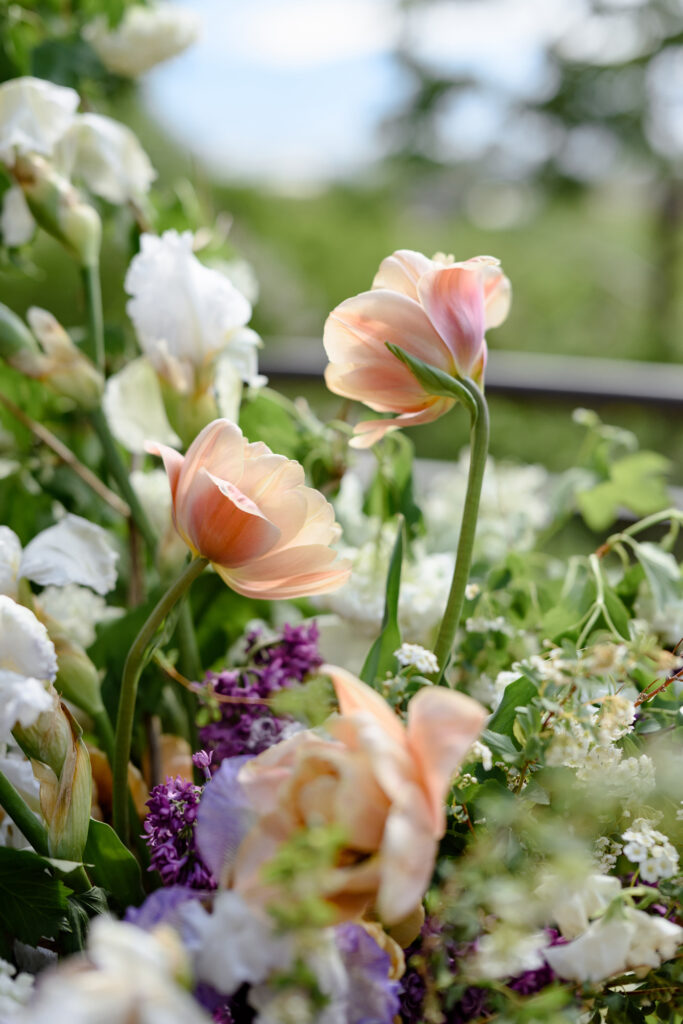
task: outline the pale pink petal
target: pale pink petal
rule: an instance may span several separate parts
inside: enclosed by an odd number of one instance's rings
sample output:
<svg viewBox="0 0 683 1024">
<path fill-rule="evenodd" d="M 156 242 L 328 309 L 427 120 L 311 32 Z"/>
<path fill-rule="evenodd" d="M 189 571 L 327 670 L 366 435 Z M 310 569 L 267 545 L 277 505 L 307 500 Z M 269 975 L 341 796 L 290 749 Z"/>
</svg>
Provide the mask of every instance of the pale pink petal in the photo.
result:
<svg viewBox="0 0 683 1024">
<path fill-rule="evenodd" d="M 403 747 L 407 744 L 405 730 L 398 716 L 378 693 L 365 683 L 343 668 L 326 664 L 321 667 L 320 671 L 332 680 L 342 716 L 350 716 L 359 713 L 369 714 L 378 722 L 393 741 Z"/>
<path fill-rule="evenodd" d="M 190 446 L 186 454 L 185 476 L 193 476 L 202 465 L 215 476 L 239 484 L 242 473 L 244 461 L 244 450 L 246 443 L 241 431 L 237 425 L 226 419 L 217 419 L 208 424 L 197 436 Z M 183 478 L 181 489 L 186 485 Z"/>
<path fill-rule="evenodd" d="M 334 393 L 362 402 L 377 412 L 415 412 L 424 407 L 425 403 L 431 401 L 429 394 L 402 362 L 392 356 L 393 363 L 383 363 L 369 362 L 363 365 L 355 364 L 329 364 L 325 371 L 325 381 L 328 389 Z"/>
<path fill-rule="evenodd" d="M 399 292 L 417 301 L 417 282 L 421 276 L 434 266 L 433 262 L 421 253 L 410 250 L 399 250 L 383 260 L 373 281 L 373 289 L 386 289 Z"/>
<path fill-rule="evenodd" d="M 472 698 L 444 687 L 435 686 L 422 688 L 409 703 L 407 736 L 409 747 L 418 766 L 428 800 L 433 834 L 438 837 L 443 834 L 445 827 L 444 801 L 453 774 L 484 727 L 487 716 L 486 710 Z"/>
<path fill-rule="evenodd" d="M 382 922 L 389 925 L 399 922 L 409 915 L 420 905 L 433 872 L 437 848 L 437 844 L 429 826 L 429 815 L 422 792 L 418 786 L 406 786 L 401 803 L 393 807 L 388 817 L 380 850 L 381 878 L 376 904 L 379 917 Z"/>
<path fill-rule="evenodd" d="M 354 436 L 349 442 L 350 447 L 359 449 L 370 447 L 389 432 L 397 429 L 410 427 L 434 421 L 447 412 L 455 403 L 455 399 L 443 398 L 436 398 L 428 407 L 417 413 L 408 413 L 392 418 L 359 422 L 354 428 Z"/>
<path fill-rule="evenodd" d="M 178 482 L 184 461 L 184 457 L 177 451 L 171 447 L 153 442 L 147 442 L 144 449 L 150 454 L 159 456 L 163 459 L 164 467 L 168 477 L 171 490 L 172 500 L 175 504 Z"/>
<path fill-rule="evenodd" d="M 339 588 L 348 580 L 351 570 L 350 561 L 343 559 L 334 560 L 335 552 L 322 545 L 310 545 L 303 549 L 291 548 L 273 555 L 273 559 L 295 552 L 303 551 L 301 556 L 295 556 L 286 564 L 279 563 L 272 565 L 268 556 L 241 569 L 230 570 L 217 565 L 216 570 L 230 587 L 244 596 L 260 599 L 282 600 L 328 592 Z"/>
<path fill-rule="evenodd" d="M 485 332 L 484 298 L 481 267 L 475 262 L 471 264 L 457 265 L 431 270 L 418 281 L 418 293 L 422 304 L 430 320 L 452 353 L 458 373 L 462 376 L 469 376 L 480 357 Z"/>
<path fill-rule="evenodd" d="M 485 307 L 485 323 L 486 329 L 498 327 L 506 319 L 510 309 L 511 301 L 511 285 L 509 280 L 499 268 L 492 267 L 485 271 L 483 279 Z"/>
<path fill-rule="evenodd" d="M 387 290 L 380 289 L 355 296 L 341 303 L 328 317 L 324 330 L 323 341 L 329 360 L 334 363 L 366 363 L 370 358 L 391 367 L 396 358 L 386 349 L 386 342 L 395 343 L 412 355 L 449 372 L 453 367 L 453 361 L 446 345 L 420 305 L 406 296 Z"/>
<path fill-rule="evenodd" d="M 245 565 L 273 548 L 280 536 L 279 528 L 264 516 L 255 504 L 236 487 L 227 481 L 219 479 L 202 467 L 194 477 L 186 498 L 177 511 L 178 520 L 196 552 L 200 553 L 214 563 L 230 568 Z"/>
</svg>

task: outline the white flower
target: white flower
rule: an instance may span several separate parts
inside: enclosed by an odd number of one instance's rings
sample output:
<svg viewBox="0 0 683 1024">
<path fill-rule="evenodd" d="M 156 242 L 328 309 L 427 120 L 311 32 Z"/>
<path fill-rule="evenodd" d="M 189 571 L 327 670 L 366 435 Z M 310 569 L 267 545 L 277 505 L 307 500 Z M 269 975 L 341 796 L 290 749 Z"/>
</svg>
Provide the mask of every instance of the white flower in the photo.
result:
<svg viewBox="0 0 683 1024">
<path fill-rule="evenodd" d="M 472 745 L 466 760 L 480 760 L 485 771 L 490 771 L 493 765 L 492 752 L 487 745 L 477 740 Z"/>
<path fill-rule="evenodd" d="M 318 933 L 314 944 L 303 940 L 296 944 L 296 958 L 302 961 L 315 979 L 316 986 L 328 1002 L 322 1007 L 315 1007 L 308 993 L 295 987 L 278 988 L 263 984 L 254 986 L 249 993 L 249 1004 L 259 1011 L 256 1024 L 347 1024 L 349 1018 L 347 1010 L 350 980 L 331 931 L 327 929 Z"/>
<path fill-rule="evenodd" d="M 33 236 L 36 225 L 22 190 L 19 186 L 11 186 L 4 194 L 2 204 L 2 212 L 0 216 L 0 230 L 5 244 L 10 247 L 16 247 L 26 244 Z"/>
<path fill-rule="evenodd" d="M 603 912 L 622 890 L 619 878 L 597 874 L 593 874 L 574 879 L 551 873 L 545 877 L 536 890 L 536 896 L 544 905 L 545 917 L 548 923 L 555 922 L 564 938 L 574 939 L 588 928 L 590 920 Z"/>
<path fill-rule="evenodd" d="M 129 201 L 140 202 L 149 191 L 156 173 L 136 136 L 129 128 L 106 116 L 88 113 L 76 117 L 59 142 L 56 153 L 56 161 L 63 174 L 71 180 L 77 179 L 83 183 L 88 190 L 114 204 L 124 204 Z"/>
<path fill-rule="evenodd" d="M 61 587 L 47 586 L 40 595 L 39 602 L 41 610 L 52 619 L 59 623 L 60 631 L 85 650 L 94 643 L 96 636 L 95 628 L 99 623 L 113 620 L 124 614 L 124 608 L 108 606 L 101 596 L 93 594 L 91 590 L 77 584 L 68 584 Z"/>
<path fill-rule="evenodd" d="M 525 933 L 504 922 L 492 932 L 485 934 L 478 939 L 476 953 L 471 962 L 473 976 L 479 978 L 504 978 L 543 967 L 545 948 L 549 941 L 547 934 L 541 931 Z"/>
<path fill-rule="evenodd" d="M 479 584 L 475 583 L 468 583 L 465 589 L 465 598 L 468 600 L 473 600 L 478 596 L 480 592 L 480 588 Z"/>
<path fill-rule="evenodd" d="M 0 670 L 15 673 L 21 676 L 51 681 L 57 677 L 57 661 L 54 646 L 48 635 L 47 630 L 29 609 L 17 603 L 5 595 L 0 595 Z"/>
<path fill-rule="evenodd" d="M 108 70 L 125 77 L 136 77 L 158 64 L 180 53 L 196 40 L 199 32 L 199 21 L 193 11 L 170 3 L 157 2 L 147 6 L 135 5 L 127 9 L 121 22 L 116 28 L 110 29 L 105 15 L 98 17 L 84 29 L 83 34 Z"/>
<path fill-rule="evenodd" d="M 578 938 L 564 946 L 555 946 L 544 951 L 545 958 L 553 970 L 562 978 L 578 981 L 598 982 L 628 970 L 644 967 L 656 968 L 663 962 L 675 956 L 678 946 L 683 940 L 683 928 L 665 919 L 625 906 L 621 916 L 598 919 Z"/>
<path fill-rule="evenodd" d="M 31 764 L 27 757 L 10 743 L 0 748 L 0 769 L 35 814 L 40 814 L 40 785 L 33 772 Z M 18 849 L 30 849 L 30 845 L 9 816 L 0 811 L 0 846 Z M 0 1011 L 2 1011 L 2 982 L 0 978 Z M 0 1012 L 0 1021 L 3 1014 Z M 0 976 L 2 971 L 0 965 Z"/>
<path fill-rule="evenodd" d="M 402 667 L 413 667 L 425 674 L 435 673 L 439 671 L 439 667 L 438 662 L 434 653 L 417 644 L 409 643 L 402 643 L 399 649 L 394 652 L 394 656 Z"/>
<path fill-rule="evenodd" d="M 14 1018 L 18 1011 L 28 1000 L 33 990 L 34 978 L 25 972 L 17 973 L 16 967 L 4 960 L 0 959 L 0 1020 L 8 1024 Z"/>
<path fill-rule="evenodd" d="M 198 979 L 210 984 L 220 992 L 227 995 L 233 993 L 244 983 L 256 984 L 265 980 L 271 972 L 282 969 L 290 963 L 292 955 L 292 936 L 279 936 L 274 933 L 271 919 L 257 908 L 250 907 L 238 893 L 224 890 L 215 898 L 212 915 L 206 914 L 203 923 L 200 944 L 195 956 L 195 966 Z"/>
<path fill-rule="evenodd" d="M 131 452 L 142 455 L 145 451 L 145 441 L 152 441 L 178 447 L 182 442 L 170 425 L 165 410 L 158 380 L 151 364 L 144 356 L 130 362 L 121 370 L 107 379 L 103 400 L 103 407 L 109 426 L 116 440 Z"/>
<path fill-rule="evenodd" d="M 72 123 L 79 104 L 79 97 L 77 91 L 32 77 L 21 77 L 4 82 L 0 87 L 0 160 L 9 166 L 13 165 L 17 156 L 35 153 L 51 156 L 55 145 Z"/>
<path fill-rule="evenodd" d="M 42 973 L 36 987 L 36 995 L 17 1018 L 17 1024 L 54 1024 L 55 1019 L 73 1024 L 128 1024 L 132 1021 L 171 1024 L 209 1024 L 210 1018 L 193 998 L 177 983 L 186 981 L 188 969 L 185 952 L 172 929 L 160 929 L 150 934 L 129 924 L 97 916 L 91 924 L 86 957 L 72 957 L 58 967 Z"/>
<path fill-rule="evenodd" d="M 172 523 L 172 505 L 170 489 L 168 485 L 168 478 L 164 469 L 158 468 L 147 471 L 136 470 L 131 473 L 131 483 L 142 505 L 144 511 L 156 535 L 161 538 Z"/>
<path fill-rule="evenodd" d="M 125 279 L 125 289 L 131 297 L 126 309 L 134 325 L 142 348 L 157 372 L 181 392 L 188 392 L 194 387 L 195 371 L 209 366 L 219 353 L 229 348 L 232 337 L 251 317 L 251 305 L 224 275 L 203 265 L 193 254 L 193 234 L 188 231 L 181 234 L 171 229 L 159 237 L 147 234 L 141 237 L 141 251 L 132 261 Z M 238 356 L 242 360 L 244 353 L 238 344 Z"/>
<path fill-rule="evenodd" d="M 97 525 L 79 516 L 67 514 L 61 521 L 38 534 L 25 548 L 20 567 L 20 575 L 42 585 L 51 584 L 61 586 L 71 583 L 78 583 L 104 595 L 116 585 L 116 563 L 118 555 L 111 545 L 106 531 Z"/>
<path fill-rule="evenodd" d="M 8 526 L 0 526 L 0 594 L 16 597 L 17 584 L 22 552 L 21 544 L 17 535 Z"/>
<path fill-rule="evenodd" d="M 643 819 L 639 819 L 634 822 L 632 827 L 624 832 L 622 838 L 627 841 L 623 851 L 628 860 L 639 865 L 640 875 L 644 881 L 654 883 L 660 879 L 674 876 L 678 870 L 678 854 L 666 835 L 654 829 Z"/>
</svg>

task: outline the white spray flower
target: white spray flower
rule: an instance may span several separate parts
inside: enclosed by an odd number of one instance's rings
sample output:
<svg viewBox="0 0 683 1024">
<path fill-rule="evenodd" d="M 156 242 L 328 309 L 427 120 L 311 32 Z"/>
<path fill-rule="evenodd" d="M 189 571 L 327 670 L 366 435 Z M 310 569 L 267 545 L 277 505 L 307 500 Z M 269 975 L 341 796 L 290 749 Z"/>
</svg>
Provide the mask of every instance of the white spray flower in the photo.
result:
<svg viewBox="0 0 683 1024">
<path fill-rule="evenodd" d="M 158 2 L 147 5 L 134 5 L 127 9 L 119 25 L 111 29 L 105 16 L 98 17 L 85 27 L 83 34 L 107 69 L 119 75 L 132 78 L 137 77 L 156 65 L 181 53 L 198 38 L 200 23 L 194 12 L 178 5 L 165 2 Z"/>
<path fill-rule="evenodd" d="M 439 664 L 433 652 L 417 644 L 411 643 L 402 643 L 400 647 L 393 653 L 401 667 L 412 667 L 424 674 L 435 673 L 439 671 Z"/>
<path fill-rule="evenodd" d="M 641 878 L 646 882 L 655 883 L 662 879 L 672 877 L 678 873 L 678 853 L 666 835 L 652 828 L 648 822 L 642 818 L 636 820 L 631 827 L 623 833 L 622 838 L 625 842 L 623 853 L 632 862 L 638 864 Z"/>
</svg>

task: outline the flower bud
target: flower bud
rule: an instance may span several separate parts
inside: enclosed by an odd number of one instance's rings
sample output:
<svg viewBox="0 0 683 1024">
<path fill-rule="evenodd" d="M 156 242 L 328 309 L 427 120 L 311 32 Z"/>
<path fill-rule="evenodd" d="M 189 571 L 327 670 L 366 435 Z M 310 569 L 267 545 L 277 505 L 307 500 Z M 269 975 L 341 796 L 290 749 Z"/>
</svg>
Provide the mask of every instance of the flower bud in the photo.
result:
<svg viewBox="0 0 683 1024">
<path fill-rule="evenodd" d="M 53 712 L 44 712 L 33 726 L 26 730 L 17 726 L 13 732 L 15 738 L 26 754 L 31 758 L 34 774 L 40 783 L 40 801 L 42 813 L 47 825 L 49 851 L 51 856 L 63 859 L 81 861 L 87 837 L 90 817 L 92 781 L 88 752 L 81 737 L 81 730 L 66 706 L 59 701 L 55 692 L 55 707 Z"/>
<path fill-rule="evenodd" d="M 89 410 L 99 405 L 104 391 L 104 378 L 86 355 L 77 348 L 66 331 L 50 313 L 37 307 L 28 310 L 27 319 L 45 354 L 39 376 L 56 392 L 73 400 L 79 407 Z"/>
<path fill-rule="evenodd" d="M 58 660 L 58 672 L 55 684 L 57 690 L 63 697 L 92 716 L 101 712 L 103 708 L 100 690 L 100 679 L 96 668 L 81 646 L 73 642 L 62 634 L 56 634 L 51 631 L 50 635 L 54 642 Z"/>
<path fill-rule="evenodd" d="M 13 169 L 14 174 L 23 191 L 32 214 L 41 227 L 67 247 L 84 267 L 92 267 L 98 264 L 101 239 L 101 222 L 97 211 L 85 201 L 80 192 L 65 178 L 56 172 L 43 157 L 32 155 L 18 157 Z"/>
<path fill-rule="evenodd" d="M 24 366 L 32 366 L 36 360 L 40 360 L 40 350 L 35 338 L 18 315 L 11 310 L 4 304 L 0 303 L 0 358 L 4 359 L 12 367 L 22 372 L 31 372 L 24 369 Z"/>
</svg>

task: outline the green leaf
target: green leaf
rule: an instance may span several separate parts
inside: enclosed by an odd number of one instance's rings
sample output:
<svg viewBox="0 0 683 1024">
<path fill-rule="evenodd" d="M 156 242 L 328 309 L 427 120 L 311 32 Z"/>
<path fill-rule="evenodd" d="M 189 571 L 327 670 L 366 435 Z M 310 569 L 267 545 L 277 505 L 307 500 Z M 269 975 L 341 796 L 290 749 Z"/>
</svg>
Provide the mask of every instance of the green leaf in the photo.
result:
<svg viewBox="0 0 683 1024">
<path fill-rule="evenodd" d="M 67 898 L 70 892 L 63 882 L 50 875 L 48 863 L 41 857 L 29 851 L 21 851 L 0 847 L 0 930 L 29 945 L 35 946 L 41 938 L 54 938 L 68 925 L 67 914 Z"/>
<path fill-rule="evenodd" d="M 613 625 L 620 636 L 625 639 L 630 639 L 629 620 L 629 613 L 621 600 L 611 588 L 605 586 L 604 591 L 604 600 L 607 612 Z"/>
<path fill-rule="evenodd" d="M 658 545 L 648 542 L 632 542 L 631 545 L 635 555 L 641 565 L 658 609 L 662 609 L 679 599 L 681 595 L 681 574 L 679 566 L 674 556 L 664 551 Z"/>
<path fill-rule="evenodd" d="M 375 681 L 396 670 L 395 652 L 401 645 L 401 636 L 398 621 L 398 610 L 404 541 L 403 543 L 404 523 L 403 517 L 399 517 L 396 538 L 388 570 L 384 612 L 381 631 L 371 648 L 361 671 L 360 678 L 370 685 L 374 685 Z"/>
<path fill-rule="evenodd" d="M 270 707 L 277 714 L 289 715 L 311 728 L 321 725 L 330 716 L 336 705 L 334 690 L 328 678 L 321 676 L 316 676 L 299 686 L 287 686 L 276 692 L 270 699 Z"/>
<path fill-rule="evenodd" d="M 476 413 L 476 406 L 470 393 L 459 380 L 440 369 L 408 353 L 399 346 L 386 341 L 386 346 L 393 355 L 406 365 L 416 379 L 425 389 L 430 394 L 451 398 L 461 401 L 471 413 Z"/>
<path fill-rule="evenodd" d="M 270 398 L 266 389 L 265 394 L 262 390 L 255 398 L 242 403 L 239 420 L 241 428 L 250 441 L 260 440 L 269 446 L 272 450 L 289 458 L 298 459 L 300 455 L 301 439 L 293 418 L 282 405 Z"/>
<path fill-rule="evenodd" d="M 94 887 L 83 893 L 72 893 L 69 897 L 67 903 L 67 914 L 69 926 L 69 933 L 62 939 L 60 951 L 66 953 L 78 952 L 84 948 L 90 919 L 95 916 L 108 913 L 109 909 L 104 891 L 98 887 Z"/>
<path fill-rule="evenodd" d="M 110 826 L 105 823 L 91 819 L 84 854 L 84 861 L 90 876 L 96 884 L 112 895 L 122 907 L 139 904 L 144 896 L 139 865 L 132 853 L 127 849 Z"/>
<path fill-rule="evenodd" d="M 518 708 L 527 706 L 537 694 L 537 686 L 530 680 L 523 676 L 508 685 L 505 689 L 501 703 L 488 724 L 488 731 L 512 737 Z"/>
</svg>

